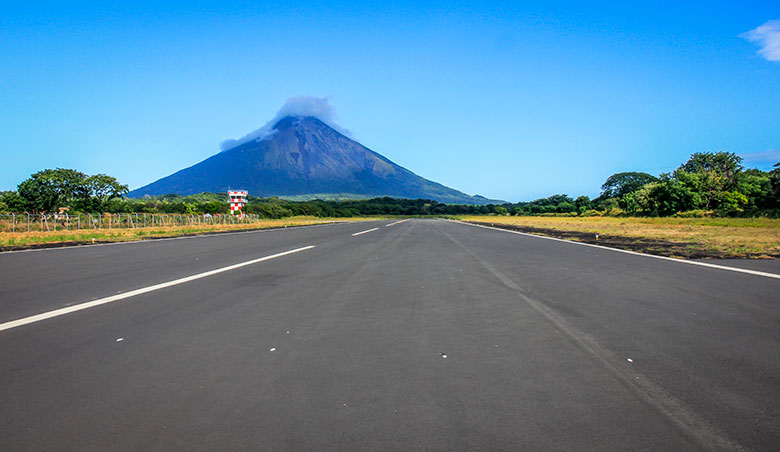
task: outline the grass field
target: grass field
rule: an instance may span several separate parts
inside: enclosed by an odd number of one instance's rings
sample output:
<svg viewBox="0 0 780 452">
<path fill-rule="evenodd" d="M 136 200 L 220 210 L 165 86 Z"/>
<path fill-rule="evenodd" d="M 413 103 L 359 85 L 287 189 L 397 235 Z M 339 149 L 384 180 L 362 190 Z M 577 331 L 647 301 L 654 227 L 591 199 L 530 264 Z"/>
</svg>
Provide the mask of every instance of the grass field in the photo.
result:
<svg viewBox="0 0 780 452">
<path fill-rule="evenodd" d="M 675 257 L 700 257 L 775 258 L 780 257 L 780 220 L 763 218 L 628 218 L 606 217 L 553 217 L 531 216 L 510 217 L 492 216 L 463 216 L 459 220 L 508 226 L 527 232 L 559 237 L 575 240 L 596 243 L 595 236 L 599 234 L 598 242 L 608 246 L 613 246 Z"/>
<path fill-rule="evenodd" d="M 93 239 L 97 243 L 134 241 L 155 238 L 171 237 L 200 234 L 221 231 L 236 231 L 254 229 L 272 228 L 330 223 L 336 221 L 365 221 L 367 218 L 341 218 L 337 219 L 306 217 L 295 217 L 275 220 L 271 219 L 247 224 L 207 225 L 198 225 L 167 227 L 157 227 L 118 229 L 110 229 L 40 232 L 0 232 L 0 249 L 18 249 L 58 243 L 67 244 L 92 243 Z"/>
<path fill-rule="evenodd" d="M 706 257 L 737 258 L 780 258 L 780 220 L 761 218 L 627 218 L 605 217 L 542 217 L 526 216 L 516 217 L 494 216 L 461 216 L 459 220 L 501 226 L 536 234 L 551 236 L 668 256 L 686 258 Z M 296 217 L 287 219 L 267 220 L 248 224 L 187 226 L 40 232 L 0 232 L 0 250 L 15 249 L 60 244 L 100 243 L 130 241 L 227 231 L 319 224 L 337 221 L 358 221 L 373 220 L 378 218 L 346 218 L 333 219 L 309 217 Z"/>
</svg>

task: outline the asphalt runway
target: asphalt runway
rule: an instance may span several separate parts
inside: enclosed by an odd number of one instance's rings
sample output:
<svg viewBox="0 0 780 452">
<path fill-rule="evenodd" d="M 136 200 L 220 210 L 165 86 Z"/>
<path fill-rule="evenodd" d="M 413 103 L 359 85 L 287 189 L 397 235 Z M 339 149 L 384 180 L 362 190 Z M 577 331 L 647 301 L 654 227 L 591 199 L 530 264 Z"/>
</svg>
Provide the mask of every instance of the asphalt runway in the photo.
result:
<svg viewBox="0 0 780 452">
<path fill-rule="evenodd" d="M 439 220 L 410 220 L 339 224 L 111 245 L 0 253 L 0 451 L 95 451 L 184 450 L 201 451 L 294 450 L 777 450 L 780 443 L 780 279 L 647 257 Z"/>
</svg>

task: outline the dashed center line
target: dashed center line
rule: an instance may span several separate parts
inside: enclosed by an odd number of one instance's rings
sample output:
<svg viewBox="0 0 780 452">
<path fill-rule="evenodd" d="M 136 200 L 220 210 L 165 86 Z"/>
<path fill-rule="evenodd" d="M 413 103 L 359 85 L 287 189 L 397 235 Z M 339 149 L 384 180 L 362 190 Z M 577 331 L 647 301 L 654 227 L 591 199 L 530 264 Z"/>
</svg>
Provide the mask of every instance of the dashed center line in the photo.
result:
<svg viewBox="0 0 780 452">
<path fill-rule="evenodd" d="M 379 229 L 380 228 L 373 228 L 368 230 L 367 230 L 351 234 L 353 236 L 358 236 L 367 233 L 375 231 Z"/>
<path fill-rule="evenodd" d="M 388 227 L 409 221 L 408 219 L 403 219 L 405 220 L 396 221 L 396 222 L 385 225 L 385 227 Z"/>
<path fill-rule="evenodd" d="M 263 257 L 220 268 L 213 270 L 166 282 L 94 300 L 39 314 L 3 323 L 0 324 L 0 331 L 2 331 L 59 316 L 113 302 L 158 290 L 192 281 L 272 259 L 296 253 L 314 248 L 316 246 L 307 246 Z"/>
</svg>

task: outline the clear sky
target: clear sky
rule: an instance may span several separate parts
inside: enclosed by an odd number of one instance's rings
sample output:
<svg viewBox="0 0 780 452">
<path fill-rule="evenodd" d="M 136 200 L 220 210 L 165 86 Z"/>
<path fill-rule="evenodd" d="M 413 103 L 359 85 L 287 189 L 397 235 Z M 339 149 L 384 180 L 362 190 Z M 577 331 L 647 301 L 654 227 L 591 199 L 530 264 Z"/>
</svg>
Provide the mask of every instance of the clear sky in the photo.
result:
<svg viewBox="0 0 780 452">
<path fill-rule="evenodd" d="M 560 193 L 597 196 L 606 177 L 620 171 L 643 171 L 653 174 L 673 170 L 694 152 L 727 151 L 746 156 L 746 166 L 768 168 L 780 159 L 780 21 L 780 0 L 717 2 L 485 2 L 393 2 L 395 6 L 373 6 L 368 2 L 87 2 L 3 2 L 0 8 L 0 190 L 12 189 L 36 170 L 59 167 L 112 175 L 134 189 L 216 154 L 223 140 L 242 137 L 271 119 L 288 98 L 302 95 L 326 97 L 335 110 L 338 124 L 361 143 L 422 176 L 463 191 L 515 202 Z"/>
</svg>

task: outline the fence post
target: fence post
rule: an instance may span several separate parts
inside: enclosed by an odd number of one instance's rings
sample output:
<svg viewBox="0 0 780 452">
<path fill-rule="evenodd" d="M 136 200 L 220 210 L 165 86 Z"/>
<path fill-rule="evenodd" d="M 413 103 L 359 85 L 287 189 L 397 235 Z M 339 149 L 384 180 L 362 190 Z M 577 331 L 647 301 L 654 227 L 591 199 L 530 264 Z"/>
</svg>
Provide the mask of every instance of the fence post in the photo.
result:
<svg viewBox="0 0 780 452">
<path fill-rule="evenodd" d="M 12 232 L 15 232 L 15 214 L 12 213 Z"/>
</svg>

